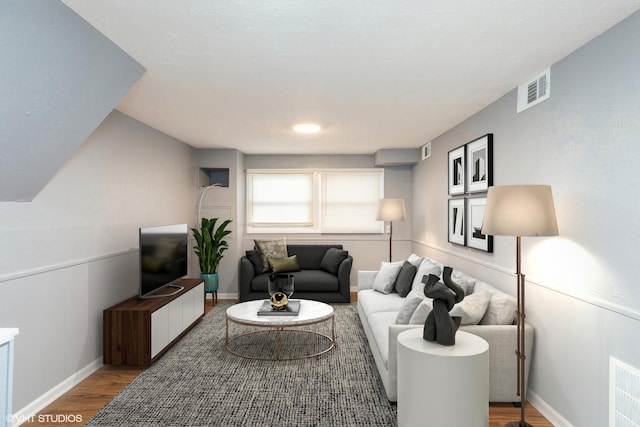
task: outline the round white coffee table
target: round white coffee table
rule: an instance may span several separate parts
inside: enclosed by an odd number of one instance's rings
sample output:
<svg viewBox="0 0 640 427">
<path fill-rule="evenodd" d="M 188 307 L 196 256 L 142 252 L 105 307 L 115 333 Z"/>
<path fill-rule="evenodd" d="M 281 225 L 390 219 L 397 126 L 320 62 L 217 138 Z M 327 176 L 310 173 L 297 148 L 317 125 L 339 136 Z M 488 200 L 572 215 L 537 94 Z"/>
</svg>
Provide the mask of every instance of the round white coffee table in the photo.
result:
<svg viewBox="0 0 640 427">
<path fill-rule="evenodd" d="M 236 304 L 228 308 L 226 312 L 226 330 L 225 347 L 228 352 L 240 357 L 257 360 L 291 360 L 307 358 L 318 356 L 332 350 L 335 344 L 335 324 L 333 307 L 328 304 L 316 301 L 300 299 L 300 307 L 297 315 L 258 315 L 258 311 L 265 300 L 248 301 Z M 286 332 L 295 328 L 297 332 L 302 332 L 315 335 L 326 341 L 326 345 L 318 351 L 298 357 L 283 358 L 281 352 L 281 333 Z M 275 333 L 275 349 L 273 357 L 255 357 L 235 350 L 229 345 L 234 341 L 247 336 L 257 334 L 270 334 Z M 265 329 L 231 336 L 229 334 L 229 322 L 241 325 L 256 327 Z M 299 330 L 300 327 L 331 321 L 331 336 L 316 331 L 308 330 Z"/>
</svg>

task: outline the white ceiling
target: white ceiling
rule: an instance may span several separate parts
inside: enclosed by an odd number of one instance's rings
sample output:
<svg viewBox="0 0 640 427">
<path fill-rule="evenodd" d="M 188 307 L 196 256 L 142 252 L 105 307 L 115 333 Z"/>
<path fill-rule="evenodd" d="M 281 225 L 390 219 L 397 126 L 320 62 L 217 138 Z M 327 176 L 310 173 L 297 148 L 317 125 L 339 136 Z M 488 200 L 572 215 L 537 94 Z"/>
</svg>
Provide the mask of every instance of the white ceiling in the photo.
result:
<svg viewBox="0 0 640 427">
<path fill-rule="evenodd" d="M 248 154 L 371 154 L 379 149 L 419 147 L 475 113 L 639 9 L 640 0 L 248 0 L 62 0 L 67 5 L 148 69 L 116 109 L 197 148 L 236 148 Z M 292 133 L 291 126 L 300 121 L 315 121 L 326 128 L 321 134 L 303 136 Z"/>
</svg>

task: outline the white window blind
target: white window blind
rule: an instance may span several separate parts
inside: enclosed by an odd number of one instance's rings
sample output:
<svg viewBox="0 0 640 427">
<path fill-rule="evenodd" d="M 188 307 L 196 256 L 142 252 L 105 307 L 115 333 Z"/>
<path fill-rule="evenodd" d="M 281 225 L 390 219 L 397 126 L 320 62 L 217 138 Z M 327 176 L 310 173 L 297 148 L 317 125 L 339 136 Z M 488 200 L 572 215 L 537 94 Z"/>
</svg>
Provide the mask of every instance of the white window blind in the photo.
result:
<svg viewBox="0 0 640 427">
<path fill-rule="evenodd" d="M 383 196 L 383 175 L 382 170 L 368 170 L 364 171 L 356 170 L 327 170 L 323 172 L 322 210 L 322 231 L 329 233 L 383 233 L 383 222 L 376 220 L 376 214 L 379 201 Z"/>
<path fill-rule="evenodd" d="M 247 170 L 247 233 L 383 233 L 383 223 L 375 219 L 379 199 L 383 198 L 384 174 L 382 169 L 324 169 L 320 170 Z"/>
<path fill-rule="evenodd" d="M 248 224 L 252 226 L 277 226 L 312 227 L 314 222 L 314 172 L 291 172 L 287 173 L 279 172 L 257 172 L 248 174 Z"/>
</svg>

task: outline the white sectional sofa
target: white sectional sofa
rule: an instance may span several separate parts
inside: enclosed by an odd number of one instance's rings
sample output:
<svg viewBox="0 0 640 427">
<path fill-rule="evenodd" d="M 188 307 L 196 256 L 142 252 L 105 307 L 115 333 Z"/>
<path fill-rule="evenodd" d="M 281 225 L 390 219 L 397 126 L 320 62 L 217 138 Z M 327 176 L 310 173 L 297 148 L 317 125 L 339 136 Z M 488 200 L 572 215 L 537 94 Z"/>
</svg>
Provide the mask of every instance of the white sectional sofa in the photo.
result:
<svg viewBox="0 0 640 427">
<path fill-rule="evenodd" d="M 385 294 L 373 288 L 378 271 L 357 271 L 358 287 L 357 309 L 388 398 L 392 402 L 397 402 L 397 337 L 401 332 L 411 328 L 422 328 L 425 323 L 411 324 L 397 324 L 398 314 L 404 309 L 403 318 L 407 317 L 408 298 L 416 298 L 422 291 L 419 285 L 425 272 L 434 272 L 433 264 L 438 266 L 441 274 L 442 264 L 429 258 L 420 258 L 414 255 L 408 259 L 418 268 L 412 284 L 413 292 L 403 298 L 395 291 Z M 482 297 L 490 300 L 479 324 L 466 324 L 463 316 L 463 324 L 460 329 L 482 337 L 489 343 L 490 373 L 490 389 L 489 398 L 491 402 L 519 402 L 520 398 L 517 394 L 517 361 L 515 351 L 517 343 L 517 328 L 514 322 L 516 306 L 516 299 L 491 286 L 454 269 L 452 278 L 459 283 L 463 283 L 467 290 L 465 299 L 472 300 L 469 295 L 485 293 Z M 528 375 L 534 339 L 534 330 L 531 325 L 525 324 L 526 355 L 525 382 Z M 418 370 L 421 366 L 411 367 Z"/>
</svg>

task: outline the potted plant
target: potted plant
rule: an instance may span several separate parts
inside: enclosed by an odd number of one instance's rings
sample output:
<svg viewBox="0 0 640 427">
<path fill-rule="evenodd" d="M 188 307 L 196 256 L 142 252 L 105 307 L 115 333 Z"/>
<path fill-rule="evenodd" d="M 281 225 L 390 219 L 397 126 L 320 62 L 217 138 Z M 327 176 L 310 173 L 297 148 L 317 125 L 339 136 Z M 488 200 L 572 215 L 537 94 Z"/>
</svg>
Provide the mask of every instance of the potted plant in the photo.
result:
<svg viewBox="0 0 640 427">
<path fill-rule="evenodd" d="M 198 257 L 201 274 L 200 277 L 205 280 L 205 292 L 217 292 L 218 288 L 218 266 L 223 256 L 223 252 L 229 248 L 228 242 L 224 238 L 232 232 L 225 228 L 233 221 L 229 219 L 224 221 L 216 229 L 217 218 L 202 218 L 200 229 L 191 228 L 197 245 L 193 247 L 194 251 Z"/>
</svg>

